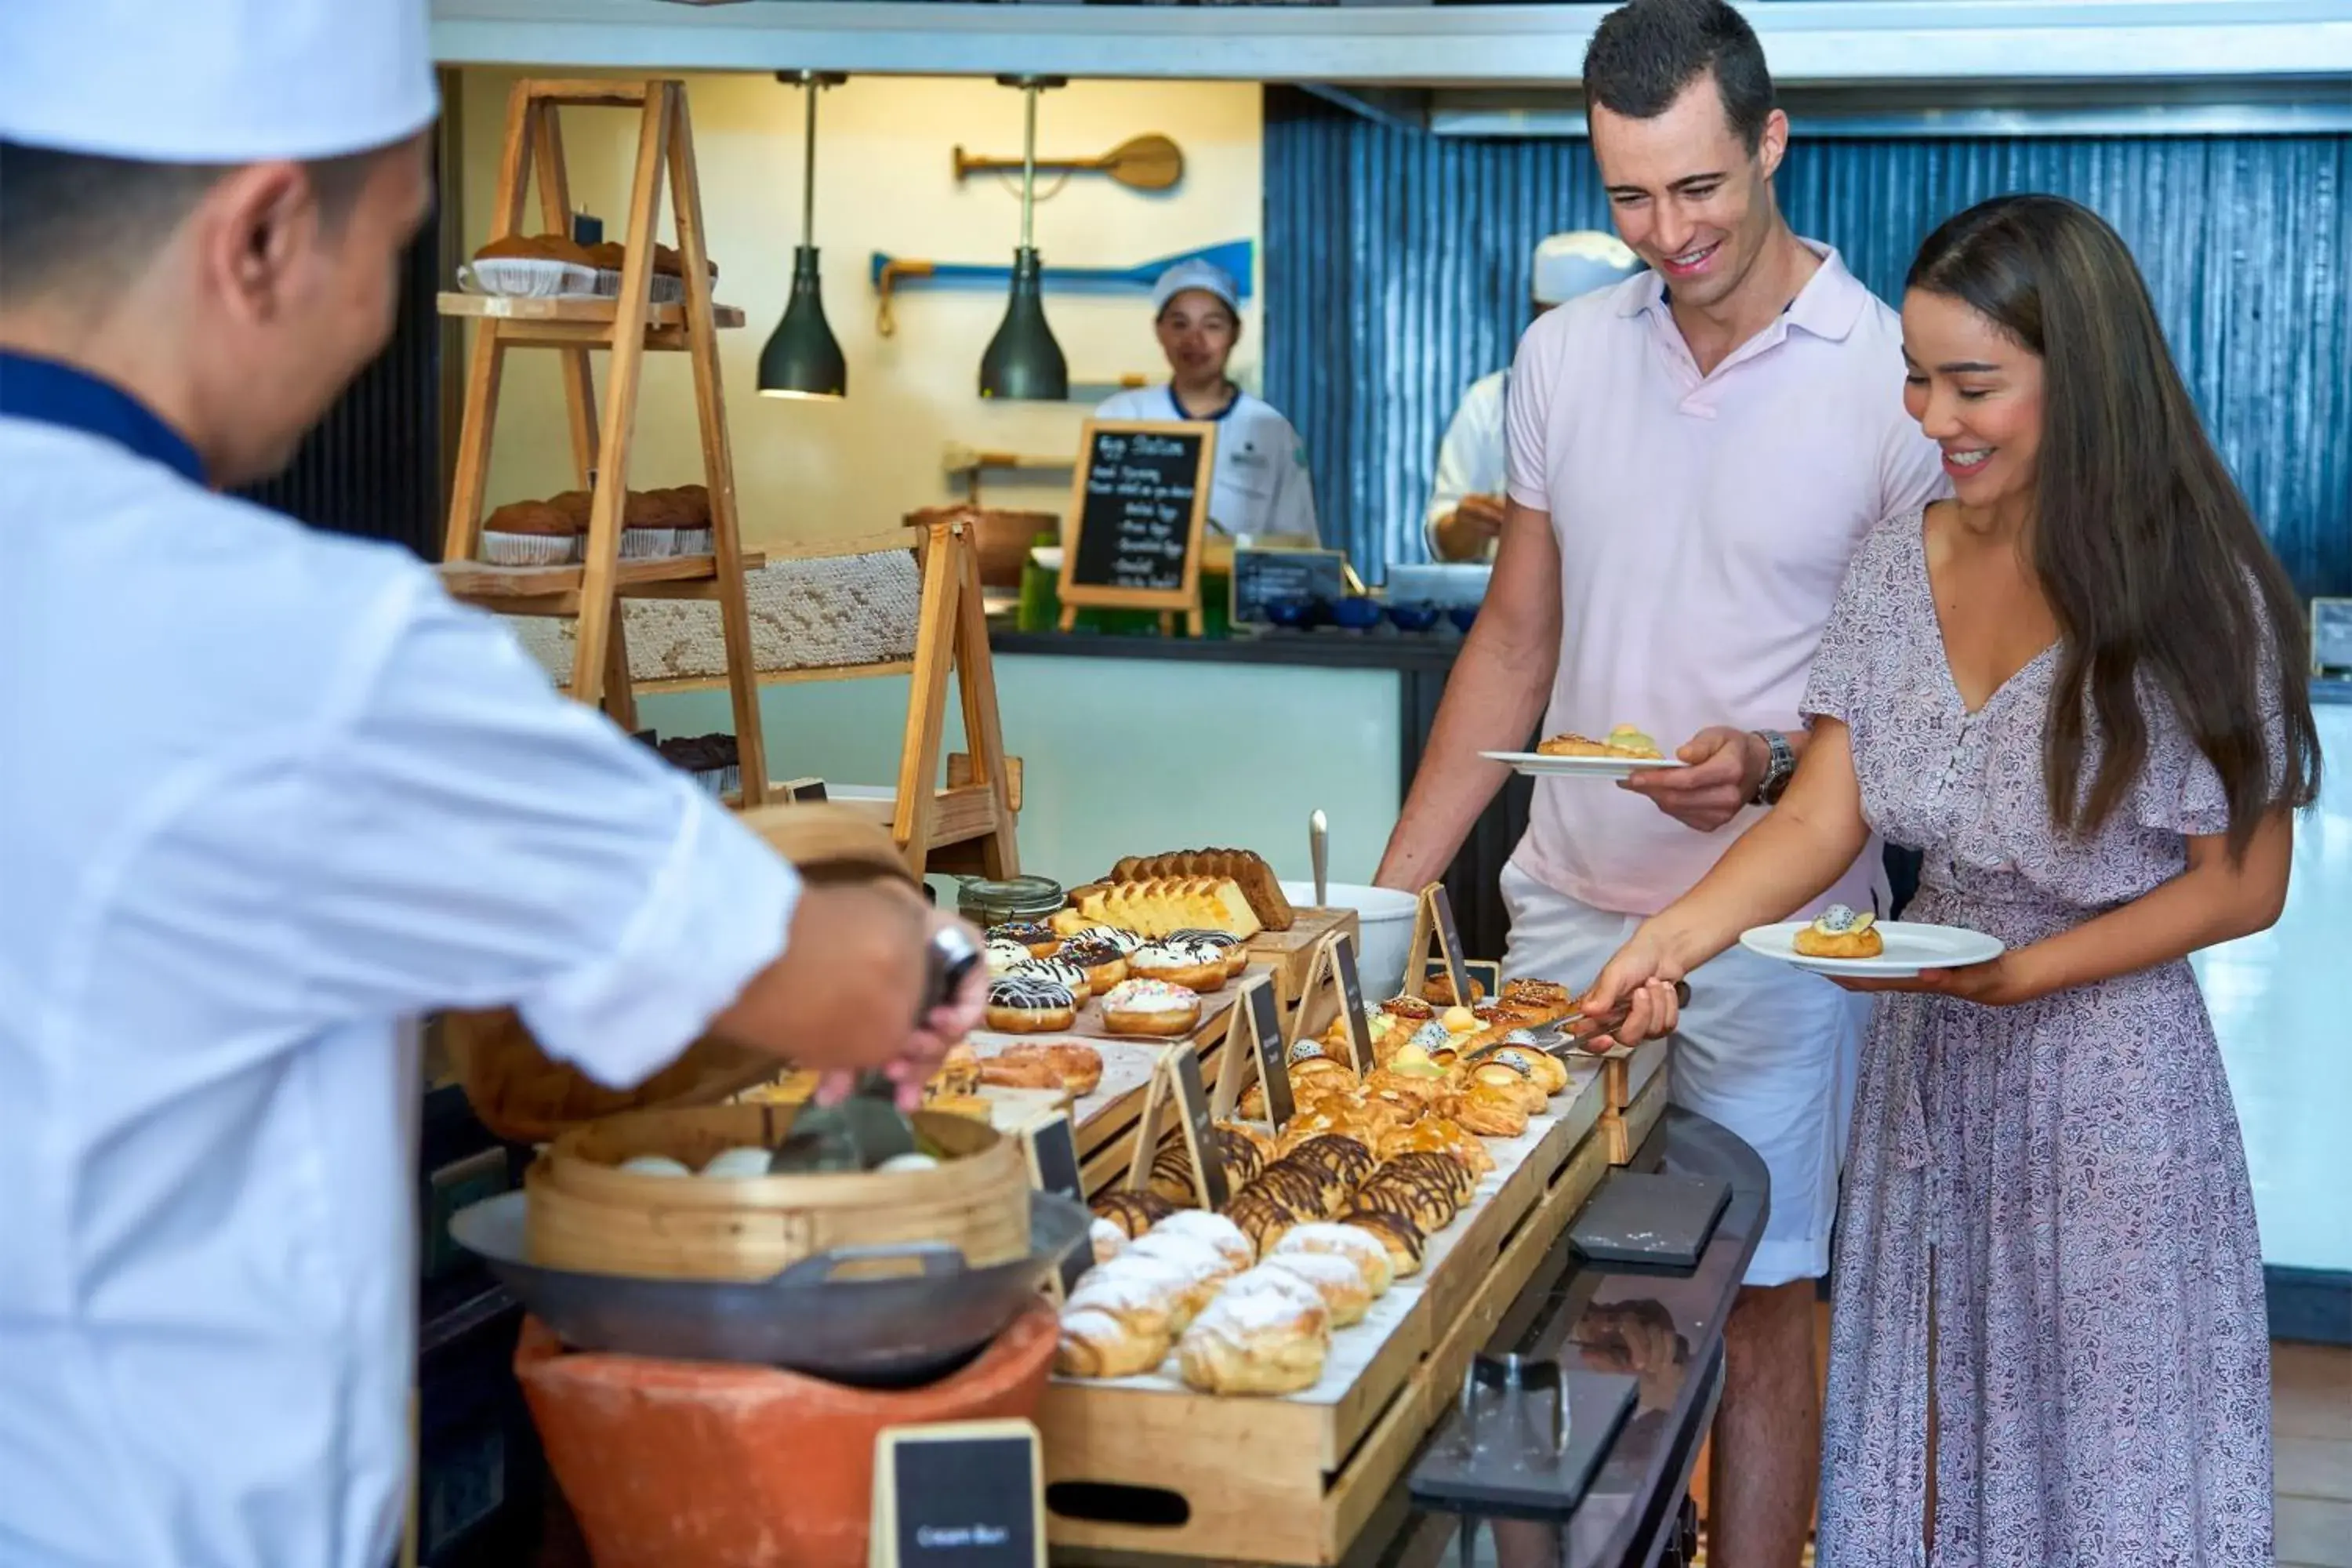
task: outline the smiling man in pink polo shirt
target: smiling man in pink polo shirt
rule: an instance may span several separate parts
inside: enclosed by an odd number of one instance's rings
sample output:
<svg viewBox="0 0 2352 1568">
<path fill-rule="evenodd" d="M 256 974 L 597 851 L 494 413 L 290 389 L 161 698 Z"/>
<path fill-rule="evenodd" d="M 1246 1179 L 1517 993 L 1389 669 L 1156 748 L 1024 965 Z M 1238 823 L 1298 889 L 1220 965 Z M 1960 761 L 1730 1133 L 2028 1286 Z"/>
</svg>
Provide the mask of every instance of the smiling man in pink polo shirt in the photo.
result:
<svg viewBox="0 0 2352 1568">
<path fill-rule="evenodd" d="M 1549 312 L 1526 333 L 1511 377 L 1507 511 L 1490 592 L 1460 658 L 1378 881 L 1412 889 L 1440 875 L 1505 776 L 1478 752 L 1522 747 L 1535 729 L 1600 735 L 1622 723 L 1654 735 L 1690 766 L 1631 781 L 1538 780 L 1530 827 L 1502 884 L 1513 921 L 1507 971 L 1585 984 L 1638 921 L 1688 889 L 1777 796 L 1806 741 L 1797 703 L 1850 553 L 1874 521 L 1939 493 L 1938 454 L 1903 411 L 1899 319 L 1846 270 L 1832 249 L 1795 237 L 1779 213 L 1772 185 L 1789 135 L 1754 32 L 1722 0 L 1636 0 L 1602 21 L 1585 58 L 1591 138 L 1620 234 L 1652 270 Z M 1741 1134 L 1770 1168 L 1770 1218 L 1727 1331 L 1727 1364 L 1710 1489 L 1710 1559 L 1723 1568 L 1797 1563 L 1809 1522 L 1819 1443 L 1811 1286 L 1825 1270 L 1864 1006 L 1824 981 L 1736 950 L 1700 970 L 1674 1041 L 1672 1098 Z M 1830 897 L 1864 909 L 1884 897 L 1875 845 Z"/>
</svg>

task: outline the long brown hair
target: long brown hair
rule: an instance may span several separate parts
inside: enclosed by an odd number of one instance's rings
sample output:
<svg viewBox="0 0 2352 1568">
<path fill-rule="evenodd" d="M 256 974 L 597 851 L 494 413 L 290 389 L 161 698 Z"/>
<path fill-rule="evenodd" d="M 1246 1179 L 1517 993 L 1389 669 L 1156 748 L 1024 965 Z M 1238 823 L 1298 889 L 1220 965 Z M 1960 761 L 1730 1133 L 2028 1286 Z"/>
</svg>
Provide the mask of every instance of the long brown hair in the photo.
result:
<svg viewBox="0 0 2352 1568">
<path fill-rule="evenodd" d="M 2044 403 L 2032 545 L 2032 565 L 2062 633 L 2059 658 L 2042 742 L 2051 816 L 2063 829 L 2085 835 L 2102 825 L 2128 795 L 2147 762 L 2149 731 L 2137 698 L 2143 680 L 2162 692 L 2221 781 L 2228 803 L 2230 853 L 2241 857 L 2265 813 L 2315 798 L 2321 759 L 2305 676 L 2307 655 L 2302 602 L 2210 440 L 2169 354 L 2142 278 L 2126 244 L 2098 215 L 2062 196 L 2025 194 L 1993 198 L 1950 218 L 1924 242 L 1906 286 L 1960 300 L 2043 361 Z M 2284 717 L 2281 756 L 2265 730 L 2266 690 L 2273 686 Z M 2099 748 L 2086 792 L 2082 785 L 2086 739 L 2095 714 Z"/>
</svg>

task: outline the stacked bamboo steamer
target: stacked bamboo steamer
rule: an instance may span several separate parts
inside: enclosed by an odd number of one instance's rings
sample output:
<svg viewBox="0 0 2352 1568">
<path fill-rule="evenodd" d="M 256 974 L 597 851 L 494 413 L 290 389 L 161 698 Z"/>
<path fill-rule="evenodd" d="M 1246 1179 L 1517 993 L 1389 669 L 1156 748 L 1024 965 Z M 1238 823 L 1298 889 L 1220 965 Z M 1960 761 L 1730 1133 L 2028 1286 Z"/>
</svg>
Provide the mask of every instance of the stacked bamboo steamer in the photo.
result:
<svg viewBox="0 0 2352 1568">
<path fill-rule="evenodd" d="M 605 1090 L 544 1056 L 515 1014 L 453 1015 L 446 1022 L 448 1044 L 478 1116 L 501 1137 L 526 1142 L 553 1139 L 527 1173 L 528 1244 L 534 1263 L 573 1270 L 665 1279 L 762 1280 L 809 1257 L 843 1247 L 948 1243 L 975 1269 L 1025 1258 L 1030 1250 L 1028 1176 L 1020 1145 L 972 1119 L 918 1111 L 915 1129 L 943 1156 L 934 1168 L 729 1178 L 647 1174 L 617 1168 L 636 1155 L 663 1154 L 696 1171 L 724 1149 L 780 1144 L 802 1106 L 693 1104 L 735 1092 L 780 1065 L 715 1038 L 698 1042 L 671 1068 L 629 1094 Z M 803 806 L 759 814 L 758 830 L 811 879 L 910 875 L 886 832 L 842 807 Z"/>
</svg>

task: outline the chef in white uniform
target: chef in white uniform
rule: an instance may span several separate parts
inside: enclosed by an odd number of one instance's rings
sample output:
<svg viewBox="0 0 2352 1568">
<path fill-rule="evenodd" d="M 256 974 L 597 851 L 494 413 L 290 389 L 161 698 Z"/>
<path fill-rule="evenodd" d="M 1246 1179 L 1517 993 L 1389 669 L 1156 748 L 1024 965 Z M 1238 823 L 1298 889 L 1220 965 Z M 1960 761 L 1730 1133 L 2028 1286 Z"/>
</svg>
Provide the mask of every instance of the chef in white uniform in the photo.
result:
<svg viewBox="0 0 2352 1568">
<path fill-rule="evenodd" d="M 1290 423 L 1273 406 L 1228 379 L 1227 367 L 1241 333 L 1238 289 L 1229 273 L 1209 262 L 1196 259 L 1179 263 L 1161 275 L 1153 290 L 1155 330 L 1172 373 L 1169 384 L 1118 393 L 1098 406 L 1097 418 L 1129 420 L 1186 420 L 1213 422 L 1217 430 L 1208 521 L 1213 531 L 1242 539 L 1318 543 L 1319 531 L 1303 442 Z"/>
<path fill-rule="evenodd" d="M 760 840 L 597 713 L 560 698 L 496 620 L 451 604 L 429 572 L 396 548 L 325 536 L 217 490 L 271 472 L 390 331 L 400 252 L 428 210 L 435 89 L 425 0 L 7 0 L 0 5 L 0 1564 L 65 1568 L 383 1568 L 394 1555 L 410 1466 L 406 1409 L 415 1354 L 415 1125 L 421 1071 L 402 1019 L 441 1007 L 514 1005 L 548 1050 L 613 1086 L 646 1077 L 709 1026 L 835 1068 L 890 1063 L 910 1079 L 976 1009 L 969 994 L 917 1024 L 931 916 L 909 890 L 805 886 Z"/>
<path fill-rule="evenodd" d="M 1442 561 L 1492 561 L 1503 516 L 1507 455 L 1505 414 L 1509 372 L 1507 367 L 1475 381 L 1466 392 L 1443 438 L 1424 524 L 1432 559 Z M 1616 237 L 1590 230 L 1549 236 L 1536 247 L 1531 272 L 1532 319 L 1581 294 L 1612 285 L 1641 268 L 1639 258 Z"/>
</svg>

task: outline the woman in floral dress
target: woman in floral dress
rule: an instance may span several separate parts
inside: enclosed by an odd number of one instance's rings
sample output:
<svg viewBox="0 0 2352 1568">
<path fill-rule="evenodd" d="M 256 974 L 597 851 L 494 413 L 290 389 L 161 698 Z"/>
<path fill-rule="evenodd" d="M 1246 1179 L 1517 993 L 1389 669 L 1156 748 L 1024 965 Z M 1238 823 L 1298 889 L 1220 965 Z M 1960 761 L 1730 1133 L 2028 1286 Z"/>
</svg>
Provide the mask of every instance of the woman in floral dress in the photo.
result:
<svg viewBox="0 0 2352 1568">
<path fill-rule="evenodd" d="M 2022 195 L 1982 204 L 1930 236 L 1906 280 L 1907 406 L 1945 452 L 1955 499 L 1880 523 L 1853 559 L 1804 700 L 1812 738 L 1785 798 L 1691 894 L 1640 928 L 1594 985 L 1588 1008 L 1634 995 L 1629 1036 L 1673 1027 L 1671 982 L 1759 925 L 1818 899 L 1876 833 L 1925 852 L 1921 890 L 1906 919 L 1989 932 L 2007 945 L 1994 961 L 1887 982 L 1866 1046 L 1841 1205 L 1818 1542 L 1823 1568 L 2256 1567 L 2272 1562 L 2266 1318 L 2258 1237 L 2241 1140 L 2212 1028 L 2185 955 L 2272 924 L 2285 897 L 2294 810 L 2316 794 L 2318 745 L 2301 679 L 2301 605 L 2197 420 L 2126 247 L 2095 214 L 2057 197 Z"/>
</svg>

